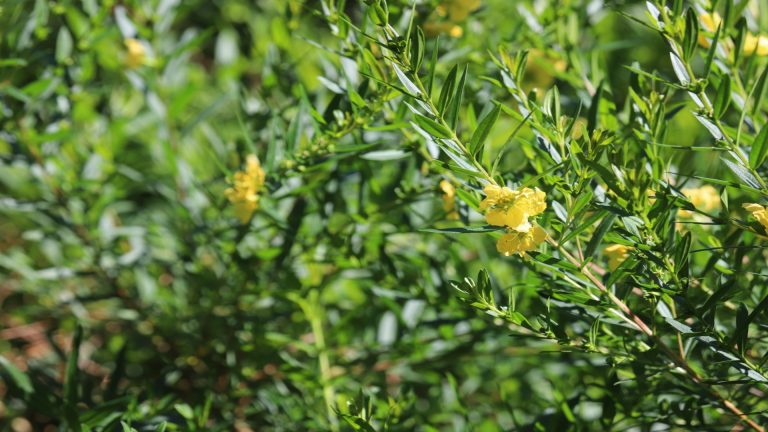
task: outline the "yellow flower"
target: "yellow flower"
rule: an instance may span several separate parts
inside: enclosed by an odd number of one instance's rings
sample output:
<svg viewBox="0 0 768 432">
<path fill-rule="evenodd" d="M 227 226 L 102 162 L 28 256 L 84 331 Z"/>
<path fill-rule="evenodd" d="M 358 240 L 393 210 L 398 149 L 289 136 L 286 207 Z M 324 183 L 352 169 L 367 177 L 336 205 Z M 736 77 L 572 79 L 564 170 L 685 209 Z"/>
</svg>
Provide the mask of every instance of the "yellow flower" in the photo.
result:
<svg viewBox="0 0 768 432">
<path fill-rule="evenodd" d="M 127 51 L 127 55 L 125 60 L 127 67 L 132 68 L 136 68 L 146 63 L 146 49 L 144 45 L 138 40 L 133 38 L 129 38 L 124 41 Z"/>
<path fill-rule="evenodd" d="M 495 185 L 487 185 L 484 189 L 486 197 L 480 204 L 480 210 L 487 210 L 486 219 L 488 224 L 498 226 L 505 226 L 515 231 L 522 232 L 527 232 L 532 228 L 528 219 L 541 213 L 546 209 L 546 194 L 538 189 L 524 188 L 520 190 L 513 190 L 507 187 L 502 187 Z"/>
<path fill-rule="evenodd" d="M 455 187 L 451 183 L 446 180 L 442 180 L 439 185 L 443 193 L 442 199 L 443 201 L 443 207 L 447 215 L 446 218 L 450 220 L 455 220 L 459 218 L 459 214 L 456 210 L 455 196 L 456 194 Z"/>
<path fill-rule="evenodd" d="M 628 257 L 630 251 L 634 248 L 619 244 L 614 244 L 604 248 L 603 252 L 608 258 L 608 266 L 612 271 L 619 267 L 619 265 L 625 261 Z"/>
<path fill-rule="evenodd" d="M 745 36 L 743 48 L 742 52 L 746 55 L 768 56 L 768 37 L 760 35 L 756 36 L 752 34 L 748 33 Z"/>
<path fill-rule="evenodd" d="M 265 182 L 265 173 L 261 166 L 258 158 L 254 155 L 248 155 L 246 161 L 246 167 L 244 171 L 239 171 L 235 173 L 232 186 L 224 191 L 225 195 L 234 206 L 235 213 L 242 223 L 247 223 L 250 219 L 254 211 L 258 208 L 259 200 L 259 193 L 262 189 Z"/>
<path fill-rule="evenodd" d="M 768 231 L 768 209 L 758 204 L 752 203 L 743 204 L 743 208 L 752 213 L 752 216 Z"/>
<path fill-rule="evenodd" d="M 717 29 L 718 26 L 722 23 L 722 19 L 716 11 L 711 14 L 705 13 L 700 15 L 700 19 L 702 27 L 702 29 L 710 33 L 714 33 Z M 698 40 L 699 44 L 705 48 L 707 48 L 710 46 L 710 42 L 704 34 L 699 34 Z"/>
<path fill-rule="evenodd" d="M 719 209 L 720 207 L 720 198 L 716 189 L 709 185 L 698 188 L 684 188 L 682 192 L 691 202 L 696 209 L 707 212 Z M 692 217 L 692 212 L 687 210 L 679 210 L 679 216 L 687 218 Z"/>
<path fill-rule="evenodd" d="M 463 29 L 461 26 L 457 25 L 453 25 L 449 31 L 449 35 L 454 38 L 460 38 L 463 34 Z"/>
<path fill-rule="evenodd" d="M 509 256 L 514 253 L 522 255 L 526 252 L 536 249 L 547 237 L 547 233 L 541 227 L 535 226 L 527 232 L 520 232 L 512 231 L 505 234 L 497 241 L 497 251 L 505 256 Z"/>
</svg>

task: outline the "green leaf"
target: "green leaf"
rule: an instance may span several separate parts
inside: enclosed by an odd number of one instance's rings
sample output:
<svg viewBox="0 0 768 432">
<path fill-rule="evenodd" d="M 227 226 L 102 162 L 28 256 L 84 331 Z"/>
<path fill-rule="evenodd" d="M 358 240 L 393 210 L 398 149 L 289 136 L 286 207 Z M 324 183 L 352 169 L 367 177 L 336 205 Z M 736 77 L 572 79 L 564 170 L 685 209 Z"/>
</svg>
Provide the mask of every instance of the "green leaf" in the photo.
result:
<svg viewBox="0 0 768 432">
<path fill-rule="evenodd" d="M 746 307 L 743 303 L 740 303 L 737 310 L 734 340 L 738 347 L 740 355 L 744 356 L 746 348 L 749 328 L 748 311 Z"/>
<path fill-rule="evenodd" d="M 723 24 L 721 23 L 717 28 L 708 51 L 706 59 L 704 68 L 705 72 L 704 79 L 708 79 L 709 75 L 714 68 L 711 67 L 716 53 L 719 41 L 721 34 Z"/>
<path fill-rule="evenodd" d="M 673 68 L 675 74 L 678 79 L 680 85 L 684 86 L 688 86 L 691 82 L 691 76 L 689 75 L 684 63 L 674 52 L 670 52 L 670 57 Z"/>
<path fill-rule="evenodd" d="M 735 26 L 737 30 L 737 35 L 734 40 L 735 41 L 734 45 L 735 45 L 733 52 L 734 52 L 734 58 L 733 63 L 735 67 L 738 67 L 740 59 L 743 53 L 744 44 L 748 31 L 746 20 L 743 16 L 737 22 Z"/>
<path fill-rule="evenodd" d="M 734 162 L 730 161 L 724 157 L 721 157 L 721 159 L 742 182 L 746 185 L 752 187 L 756 189 L 760 189 L 761 187 L 760 183 L 756 177 L 746 168 Z"/>
<path fill-rule="evenodd" d="M 25 373 L 19 369 L 4 356 L 0 355 L 0 368 L 5 370 L 5 371 L 10 377 L 13 383 L 26 394 L 31 394 L 34 389 L 31 381 Z"/>
<path fill-rule="evenodd" d="M 590 239 L 587 245 L 585 252 L 585 257 L 592 257 L 597 249 L 597 248 L 601 243 L 603 238 L 607 233 L 613 224 L 618 215 L 610 213 L 600 223 Z"/>
<path fill-rule="evenodd" d="M 413 34 L 411 35 L 410 56 L 410 61 L 413 73 L 417 74 L 421 67 L 424 55 L 425 43 L 425 37 L 421 27 L 416 27 L 415 38 Z"/>
<path fill-rule="evenodd" d="M 601 81 L 596 90 L 592 98 L 590 108 L 589 107 L 587 118 L 588 122 L 587 129 L 590 135 L 596 128 L 598 123 L 599 107 L 600 101 L 602 97 L 604 81 Z"/>
<path fill-rule="evenodd" d="M 390 63 L 395 71 L 397 77 L 399 81 L 403 84 L 405 88 L 410 94 L 418 97 L 421 93 L 417 85 L 409 78 L 406 75 L 400 68 L 396 63 Z"/>
<path fill-rule="evenodd" d="M 382 150 L 365 153 L 359 156 L 363 159 L 375 161 L 382 161 L 397 160 L 402 159 L 409 156 L 412 153 L 397 149 L 391 149 L 389 150 Z"/>
<path fill-rule="evenodd" d="M 768 125 L 764 125 L 753 141 L 749 156 L 749 160 L 750 166 L 754 169 L 761 167 L 768 155 Z"/>
<path fill-rule="evenodd" d="M 428 84 L 427 89 L 428 95 L 431 99 L 433 87 L 435 79 L 435 74 L 438 56 L 439 50 L 439 34 L 435 39 L 429 71 L 427 78 Z"/>
<path fill-rule="evenodd" d="M 0 59 L 0 67 L 22 67 L 27 65 L 27 61 L 22 58 L 8 58 L 6 59 Z"/>
<path fill-rule="evenodd" d="M 765 95 L 766 86 L 768 74 L 768 66 L 763 68 L 763 69 L 751 92 L 753 103 L 750 111 L 750 115 L 754 116 L 761 106 Z"/>
<path fill-rule="evenodd" d="M 434 137 L 439 138 L 447 139 L 452 137 L 453 133 L 448 129 L 444 126 L 436 121 L 429 118 L 420 114 L 414 114 L 414 120 L 418 126 L 428 133 Z"/>
<path fill-rule="evenodd" d="M 477 157 L 477 156 L 482 154 L 484 143 L 491 131 L 495 123 L 498 120 L 501 110 L 500 104 L 495 104 L 493 109 L 481 119 L 468 144 L 469 150 L 472 155 Z"/>
<path fill-rule="evenodd" d="M 699 26 L 698 16 L 693 8 L 688 8 L 686 15 L 686 23 L 683 44 L 684 59 L 690 60 L 695 51 L 698 42 Z"/>
<path fill-rule="evenodd" d="M 72 53 L 73 45 L 73 40 L 72 36 L 67 27 L 62 26 L 59 30 L 57 38 L 56 49 L 56 54 L 55 54 L 57 62 L 62 63 L 66 62 L 70 57 Z"/>
<path fill-rule="evenodd" d="M 194 412 L 190 405 L 186 404 L 175 404 L 174 409 L 183 417 L 188 420 L 192 420 L 194 417 Z"/>
<path fill-rule="evenodd" d="M 727 75 L 723 75 L 717 89 L 716 96 L 713 102 L 714 118 L 720 119 L 727 109 L 730 103 L 731 93 L 731 83 L 730 79 Z"/>
<path fill-rule="evenodd" d="M 75 329 L 71 346 L 71 351 L 67 361 L 66 372 L 64 386 L 64 405 L 65 417 L 68 427 L 75 431 L 79 432 L 81 428 L 77 411 L 77 404 L 79 400 L 79 372 L 78 368 L 79 350 L 82 342 L 83 332 L 82 326 L 78 323 Z"/>
<path fill-rule="evenodd" d="M 472 227 L 463 227 L 441 228 L 426 228 L 418 230 L 421 232 L 433 233 L 448 234 L 473 234 L 501 231 L 505 228 L 496 226 L 489 225 L 484 226 Z"/>
<path fill-rule="evenodd" d="M 454 65 L 451 69 L 442 87 L 439 99 L 438 100 L 437 108 L 440 114 L 444 113 L 454 93 L 455 83 L 457 74 L 458 66 Z"/>
<path fill-rule="evenodd" d="M 468 67 L 465 65 L 460 79 L 454 95 L 451 100 L 451 102 L 447 113 L 446 120 L 448 124 L 452 129 L 456 130 L 458 123 L 459 114 L 461 107 L 466 81 Z"/>
</svg>

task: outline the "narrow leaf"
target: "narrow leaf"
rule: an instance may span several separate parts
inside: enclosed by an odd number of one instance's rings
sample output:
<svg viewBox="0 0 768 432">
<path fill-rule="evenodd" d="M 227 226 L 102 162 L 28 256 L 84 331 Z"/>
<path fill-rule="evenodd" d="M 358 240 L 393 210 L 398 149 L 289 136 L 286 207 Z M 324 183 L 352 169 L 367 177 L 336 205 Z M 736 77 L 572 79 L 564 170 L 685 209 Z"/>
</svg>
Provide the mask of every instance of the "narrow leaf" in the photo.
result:
<svg viewBox="0 0 768 432">
<path fill-rule="evenodd" d="M 760 131 L 753 141 L 751 150 L 749 154 L 749 160 L 750 166 L 754 169 L 760 168 L 764 162 L 768 153 L 768 125 L 762 127 Z"/>
<path fill-rule="evenodd" d="M 723 75 L 717 89 L 716 96 L 713 103 L 714 118 L 720 119 L 727 109 L 730 103 L 731 93 L 731 83 L 730 79 L 727 75 Z"/>
<path fill-rule="evenodd" d="M 490 112 L 482 118 L 478 126 L 474 132 L 469 142 L 469 149 L 473 156 L 482 154 L 484 143 L 491 131 L 500 114 L 501 108 L 497 103 Z"/>
<path fill-rule="evenodd" d="M 441 124 L 436 121 L 429 118 L 420 114 L 414 115 L 414 120 L 420 127 L 431 135 L 437 138 L 452 138 L 452 132 Z"/>
</svg>

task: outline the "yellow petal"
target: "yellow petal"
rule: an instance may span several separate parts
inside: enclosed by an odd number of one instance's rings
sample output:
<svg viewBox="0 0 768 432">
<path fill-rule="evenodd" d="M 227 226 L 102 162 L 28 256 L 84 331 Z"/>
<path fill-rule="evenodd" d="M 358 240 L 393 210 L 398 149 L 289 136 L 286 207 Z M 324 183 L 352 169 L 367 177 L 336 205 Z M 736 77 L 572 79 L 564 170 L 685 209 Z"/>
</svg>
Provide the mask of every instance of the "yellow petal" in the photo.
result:
<svg viewBox="0 0 768 432">
<path fill-rule="evenodd" d="M 495 208 L 490 210 L 486 213 L 486 220 L 489 225 L 500 226 L 505 226 L 506 217 L 505 214 L 506 212 L 502 209 Z"/>
<path fill-rule="evenodd" d="M 713 12 L 715 13 L 709 14 L 705 13 L 705 14 L 700 15 L 700 20 L 702 25 L 702 29 L 703 29 L 709 32 L 715 32 L 718 26 L 721 24 L 722 20 L 720 16 L 717 12 Z"/>
<path fill-rule="evenodd" d="M 528 221 L 528 214 L 521 209 L 517 207 L 512 207 L 503 212 L 503 225 L 509 227 L 514 230 L 520 232 L 526 232 L 530 229 L 531 225 Z"/>
<path fill-rule="evenodd" d="M 537 188 L 536 189 L 524 188 L 519 193 L 518 201 L 515 203 L 515 207 L 518 207 L 522 210 L 529 216 L 534 216 L 543 212 L 546 208 L 545 193 Z"/>
<path fill-rule="evenodd" d="M 747 33 L 745 36 L 743 48 L 743 53 L 746 55 L 751 55 L 764 56 L 768 55 L 768 38 L 761 35 L 757 36 Z"/>
<path fill-rule="evenodd" d="M 743 208 L 752 213 L 765 210 L 765 207 L 755 203 L 745 203 L 744 205 L 743 203 Z"/>
<path fill-rule="evenodd" d="M 545 240 L 548 234 L 541 228 L 537 226 L 525 233 L 511 232 L 503 235 L 497 242 L 497 251 L 506 256 L 516 253 L 521 255 L 528 251 L 535 250 L 541 242 Z"/>
<path fill-rule="evenodd" d="M 604 248 L 603 251 L 604 255 L 608 258 L 608 266 L 612 271 L 619 267 L 628 257 L 629 253 L 632 249 L 631 247 L 619 244 L 614 244 Z"/>
</svg>

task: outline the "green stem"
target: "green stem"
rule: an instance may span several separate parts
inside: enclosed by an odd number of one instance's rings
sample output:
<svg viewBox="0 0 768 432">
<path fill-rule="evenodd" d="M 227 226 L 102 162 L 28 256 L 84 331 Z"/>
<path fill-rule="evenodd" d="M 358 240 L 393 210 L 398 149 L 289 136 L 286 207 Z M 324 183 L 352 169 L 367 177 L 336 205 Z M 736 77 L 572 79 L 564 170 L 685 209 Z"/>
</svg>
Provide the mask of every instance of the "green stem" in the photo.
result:
<svg viewBox="0 0 768 432">
<path fill-rule="evenodd" d="M 431 112 L 430 113 L 445 129 L 451 132 L 451 136 L 449 139 L 456 143 L 463 155 L 478 171 L 490 184 L 497 185 L 497 183 L 482 165 L 469 150 L 467 146 L 463 143 L 456 132 L 442 116 L 432 100 L 418 74 L 418 70 L 411 73 L 414 83 L 421 94 L 421 101 L 427 104 Z M 392 28 L 386 27 L 387 39 L 393 40 L 397 35 Z M 398 55 L 398 62 L 401 64 L 409 64 L 408 59 Z M 397 56 L 399 53 L 393 52 Z"/>
<path fill-rule="evenodd" d="M 319 299 L 318 291 L 312 291 L 309 296 L 308 306 L 306 312 L 311 325 L 315 347 L 318 353 L 318 360 L 321 377 L 321 381 L 328 420 L 331 426 L 331 430 L 335 432 L 339 430 L 338 423 L 334 410 L 335 400 L 335 390 L 331 382 L 332 377 L 331 372 L 331 364 L 325 339 L 323 321 L 324 311 Z"/>
</svg>

